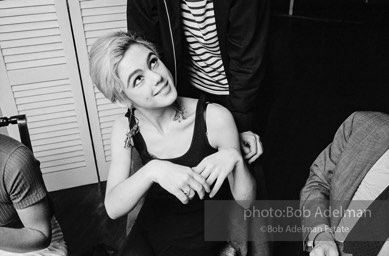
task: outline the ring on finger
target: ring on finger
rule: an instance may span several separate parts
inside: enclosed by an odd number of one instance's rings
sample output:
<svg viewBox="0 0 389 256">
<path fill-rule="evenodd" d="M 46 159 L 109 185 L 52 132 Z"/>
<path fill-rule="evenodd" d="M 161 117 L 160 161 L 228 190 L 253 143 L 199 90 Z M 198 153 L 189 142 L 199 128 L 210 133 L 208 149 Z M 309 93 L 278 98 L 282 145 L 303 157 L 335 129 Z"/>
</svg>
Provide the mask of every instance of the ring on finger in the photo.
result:
<svg viewBox="0 0 389 256">
<path fill-rule="evenodd" d="M 189 186 L 188 188 L 183 190 L 183 193 L 187 196 L 189 196 L 191 192 L 191 188 Z"/>
</svg>

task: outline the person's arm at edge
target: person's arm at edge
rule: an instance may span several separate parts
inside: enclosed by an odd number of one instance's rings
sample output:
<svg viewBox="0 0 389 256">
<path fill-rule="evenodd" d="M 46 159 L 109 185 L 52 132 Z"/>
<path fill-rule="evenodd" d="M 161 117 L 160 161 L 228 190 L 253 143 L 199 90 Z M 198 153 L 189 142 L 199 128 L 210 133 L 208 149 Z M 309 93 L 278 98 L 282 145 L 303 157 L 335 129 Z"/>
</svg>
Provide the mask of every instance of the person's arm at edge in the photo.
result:
<svg viewBox="0 0 389 256">
<path fill-rule="evenodd" d="M 15 252 L 26 252 L 39 250 L 47 247 L 51 241 L 51 211 L 47 199 L 47 194 L 40 168 L 39 162 L 34 156 L 32 152 L 25 146 L 21 144 L 10 155 L 7 160 L 4 171 L 4 180 L 6 180 L 5 188 L 16 211 L 23 226 L 22 228 L 10 226 L 0 228 L 0 249 Z"/>
<path fill-rule="evenodd" d="M 23 253 L 40 250 L 48 247 L 51 241 L 51 215 L 46 196 L 45 198 L 35 204 L 34 204 L 23 209 L 17 209 L 17 212 L 24 227 L 19 229 L 16 228 L 0 227 L 0 249 L 6 251 L 18 253 Z"/>
</svg>

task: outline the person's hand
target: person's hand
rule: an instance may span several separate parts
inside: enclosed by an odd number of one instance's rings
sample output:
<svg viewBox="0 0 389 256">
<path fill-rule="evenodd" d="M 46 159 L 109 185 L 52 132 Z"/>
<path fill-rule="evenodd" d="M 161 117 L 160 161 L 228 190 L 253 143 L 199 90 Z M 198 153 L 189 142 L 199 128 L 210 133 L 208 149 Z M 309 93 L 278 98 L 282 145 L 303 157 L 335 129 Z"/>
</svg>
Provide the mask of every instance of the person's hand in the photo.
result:
<svg viewBox="0 0 389 256">
<path fill-rule="evenodd" d="M 184 204 L 188 203 L 195 195 L 196 191 L 200 199 L 204 199 L 205 192 L 210 193 L 210 188 L 204 177 L 195 172 L 190 168 L 185 166 L 174 164 L 168 161 L 154 160 L 148 163 L 154 165 L 150 168 L 153 170 L 154 176 L 153 180 L 157 183 L 163 188 L 170 193 L 174 195 Z"/>
<path fill-rule="evenodd" d="M 337 247 L 332 235 L 327 232 L 323 232 L 318 235 L 315 240 L 314 248 L 312 250 L 309 255 L 312 256 L 337 256 L 339 255 Z"/>
<path fill-rule="evenodd" d="M 256 160 L 263 152 L 263 148 L 261 143 L 260 141 L 260 137 L 256 134 L 250 131 L 246 131 L 241 133 L 240 134 L 240 140 L 241 148 L 244 154 L 244 159 L 248 160 L 249 165 L 250 164 Z"/>
<path fill-rule="evenodd" d="M 236 164 L 243 159 L 237 149 L 231 148 L 227 149 L 221 149 L 217 152 L 204 158 L 198 165 L 192 168 L 194 172 L 198 173 L 204 178 L 209 185 L 215 184 L 209 196 L 212 198 L 218 191 L 222 185 L 227 176 L 234 170 Z"/>
</svg>

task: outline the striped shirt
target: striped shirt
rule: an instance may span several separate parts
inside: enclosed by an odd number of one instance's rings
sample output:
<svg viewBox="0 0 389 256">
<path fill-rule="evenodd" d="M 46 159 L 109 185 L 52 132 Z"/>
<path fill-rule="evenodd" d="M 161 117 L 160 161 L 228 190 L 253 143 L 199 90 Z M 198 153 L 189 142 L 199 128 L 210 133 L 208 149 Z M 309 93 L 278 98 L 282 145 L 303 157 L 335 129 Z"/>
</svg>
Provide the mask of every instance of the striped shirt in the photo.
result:
<svg viewBox="0 0 389 256">
<path fill-rule="evenodd" d="M 190 58 L 186 60 L 185 64 L 187 68 L 191 84 L 199 89 L 212 94 L 221 95 L 229 95 L 229 87 L 221 56 L 217 33 L 213 2 L 212 0 L 182 0 L 181 5 L 181 9 L 183 24 L 183 28 L 187 43 Z"/>
</svg>

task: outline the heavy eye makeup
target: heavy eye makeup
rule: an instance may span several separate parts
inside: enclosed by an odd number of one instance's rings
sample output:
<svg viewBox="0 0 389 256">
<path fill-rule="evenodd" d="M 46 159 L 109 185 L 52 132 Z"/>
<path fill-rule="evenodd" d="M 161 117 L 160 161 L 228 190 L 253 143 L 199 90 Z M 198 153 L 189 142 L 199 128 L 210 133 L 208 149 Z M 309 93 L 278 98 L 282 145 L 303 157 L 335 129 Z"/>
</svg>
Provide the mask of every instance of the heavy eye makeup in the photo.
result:
<svg viewBox="0 0 389 256">
<path fill-rule="evenodd" d="M 129 85 L 131 85 L 131 87 L 136 87 L 142 82 L 144 78 L 143 75 L 139 74 L 135 74 L 137 73 L 141 73 L 139 69 L 129 75 L 130 79 L 130 81 Z M 147 65 L 149 69 L 153 69 L 157 67 L 159 63 L 159 58 L 155 55 L 152 53 L 151 52 L 148 56 L 148 61 Z"/>
<path fill-rule="evenodd" d="M 133 80 L 133 87 L 135 87 L 139 85 L 142 81 L 143 80 L 143 76 L 139 75 L 137 75 Z"/>
<path fill-rule="evenodd" d="M 149 62 L 149 67 L 152 69 L 158 66 L 159 62 L 159 58 L 157 56 L 153 55 L 152 55 Z"/>
</svg>

